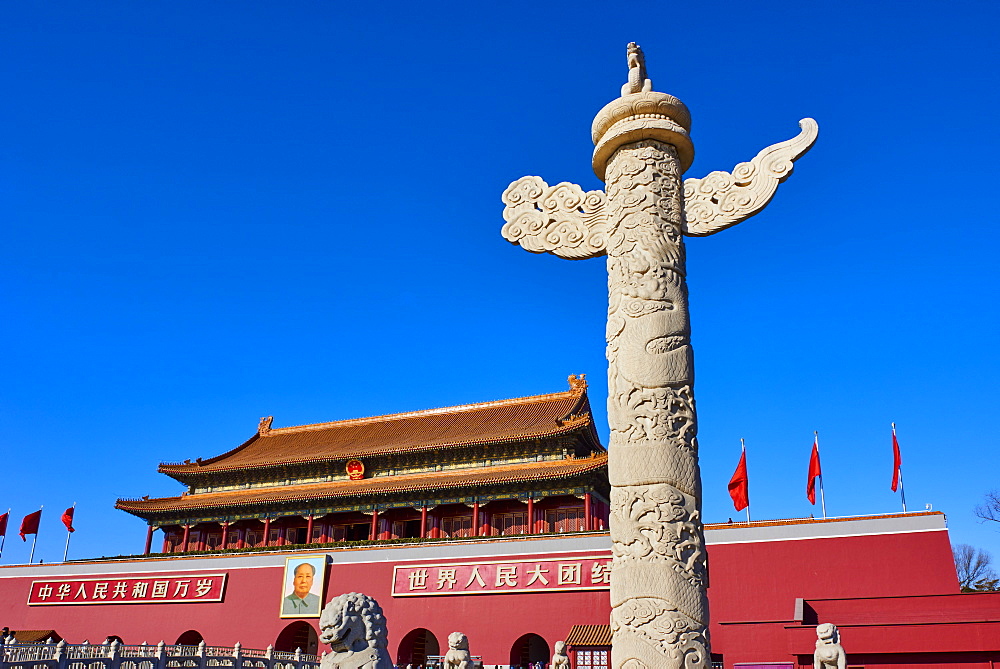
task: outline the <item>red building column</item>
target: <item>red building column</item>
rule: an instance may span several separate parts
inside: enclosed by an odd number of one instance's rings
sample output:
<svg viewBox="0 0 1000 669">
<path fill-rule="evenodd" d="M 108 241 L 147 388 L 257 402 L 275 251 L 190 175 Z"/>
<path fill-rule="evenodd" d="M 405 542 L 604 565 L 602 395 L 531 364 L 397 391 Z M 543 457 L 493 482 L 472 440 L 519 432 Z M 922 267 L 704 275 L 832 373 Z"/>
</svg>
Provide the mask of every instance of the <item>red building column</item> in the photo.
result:
<svg viewBox="0 0 1000 669">
<path fill-rule="evenodd" d="M 422 506 L 421 513 L 420 534 L 420 538 L 426 538 L 427 534 L 427 523 L 428 511 L 426 505 Z"/>
<path fill-rule="evenodd" d="M 182 542 L 181 552 L 188 552 L 189 545 L 190 531 L 190 525 L 185 524 Z"/>
<path fill-rule="evenodd" d="M 527 504 L 527 534 L 535 534 L 535 516 L 534 501 L 533 497 L 529 497 Z"/>
<path fill-rule="evenodd" d="M 377 508 L 374 508 L 372 514 L 371 526 L 369 540 L 373 541 L 377 539 L 378 535 L 377 533 L 378 529 L 378 512 Z"/>
<path fill-rule="evenodd" d="M 228 538 L 229 522 L 227 521 L 222 523 L 221 544 L 220 548 L 225 549 L 227 545 Z"/>
<path fill-rule="evenodd" d="M 146 538 L 144 551 L 144 555 L 149 555 L 151 551 L 152 542 L 153 538 L 154 527 L 150 524 L 148 525 Z"/>
<path fill-rule="evenodd" d="M 584 529 L 588 531 L 593 530 L 592 515 L 592 498 L 590 493 L 585 493 L 584 498 Z"/>
<path fill-rule="evenodd" d="M 480 519 L 479 506 L 478 500 L 473 504 L 472 519 L 472 526 L 473 536 L 481 536 L 479 520 Z"/>
<path fill-rule="evenodd" d="M 307 518 L 307 530 L 306 545 L 312 543 L 312 537 L 314 522 L 314 515 L 310 514 Z"/>
<path fill-rule="evenodd" d="M 491 536 L 491 512 L 485 509 L 483 509 L 481 513 L 482 532 L 481 535 L 484 536 Z"/>
<path fill-rule="evenodd" d="M 440 538 L 440 517 L 432 511 L 430 513 L 430 538 Z"/>
<path fill-rule="evenodd" d="M 245 547 L 245 540 L 247 529 L 248 528 L 237 529 L 237 535 L 236 548 L 241 549 Z"/>
<path fill-rule="evenodd" d="M 263 542 L 263 546 L 268 546 L 270 539 L 270 526 L 271 520 L 269 516 L 264 519 Z"/>
</svg>

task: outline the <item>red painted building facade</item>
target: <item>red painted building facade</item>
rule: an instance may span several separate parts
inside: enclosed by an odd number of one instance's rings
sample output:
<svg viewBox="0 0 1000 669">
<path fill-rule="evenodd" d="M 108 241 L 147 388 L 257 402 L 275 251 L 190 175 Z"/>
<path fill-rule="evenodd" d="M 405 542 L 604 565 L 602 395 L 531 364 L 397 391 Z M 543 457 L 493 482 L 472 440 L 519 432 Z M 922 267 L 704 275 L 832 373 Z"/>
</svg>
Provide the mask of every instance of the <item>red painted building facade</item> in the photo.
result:
<svg viewBox="0 0 1000 669">
<path fill-rule="evenodd" d="M 606 626 L 609 615 L 605 565 L 611 560 L 609 535 L 600 531 L 520 538 L 488 537 L 421 543 L 236 554 L 156 557 L 0 568 L 0 609 L 12 629 L 51 629 L 70 642 L 100 641 L 111 635 L 132 643 L 205 639 L 210 644 L 253 647 L 303 645 L 315 640 L 316 619 L 279 617 L 284 571 L 288 555 L 321 556 L 325 562 L 325 600 L 346 591 L 362 591 L 378 599 L 389 623 L 390 650 L 401 667 L 437 653 L 451 631 L 463 630 L 486 665 L 515 666 L 549 656 L 556 640 L 566 639 L 573 625 Z M 938 512 L 823 521 L 813 520 L 710 526 L 706 531 L 710 561 L 713 650 L 726 667 L 771 663 L 775 666 L 810 666 L 817 622 L 837 623 L 852 667 L 993 667 L 1000 662 L 1000 594 L 959 594 L 943 515 Z M 110 598 L 118 582 L 148 581 L 144 602 Z M 36 597 L 46 583 L 54 594 L 62 582 L 71 586 L 58 604 L 51 593 L 42 605 Z M 194 597 L 196 582 L 217 579 L 204 598 Z M 181 580 L 190 583 L 182 601 L 169 601 Z M 149 599 L 155 582 L 166 582 L 163 600 Z M 95 599 L 96 584 L 107 584 L 100 599 Z M 573 647 L 574 654 L 598 648 Z"/>
</svg>

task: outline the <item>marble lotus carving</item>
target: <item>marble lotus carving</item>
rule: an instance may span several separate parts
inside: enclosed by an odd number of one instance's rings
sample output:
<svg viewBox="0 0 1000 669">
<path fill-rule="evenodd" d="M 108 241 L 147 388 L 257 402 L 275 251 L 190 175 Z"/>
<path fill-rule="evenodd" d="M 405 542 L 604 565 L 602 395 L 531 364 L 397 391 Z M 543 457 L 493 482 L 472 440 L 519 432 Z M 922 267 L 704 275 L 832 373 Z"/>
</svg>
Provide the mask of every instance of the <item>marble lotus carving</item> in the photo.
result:
<svg viewBox="0 0 1000 669">
<path fill-rule="evenodd" d="M 449 648 L 443 659 L 443 663 L 444 669 L 473 669 L 474 663 L 470 652 L 467 636 L 461 632 L 454 632 L 448 635 L 448 644 Z"/>
<path fill-rule="evenodd" d="M 819 128 L 813 119 L 803 119 L 799 136 L 764 149 L 753 160 L 736 166 L 732 173 L 714 172 L 701 179 L 681 179 L 693 160 L 689 111 L 677 97 L 653 91 L 640 47 L 631 42 L 627 55 L 629 74 L 621 96 L 598 112 L 592 127 L 594 173 L 605 182 L 605 190 L 586 191 L 571 182 L 550 186 L 538 176 L 524 176 L 505 189 L 502 237 L 534 253 L 550 253 L 568 259 L 607 257 L 609 302 L 607 332 L 609 395 L 612 566 L 611 575 L 612 665 L 617 669 L 669 669 L 709 667 L 707 570 L 703 531 L 686 278 L 684 236 L 708 236 L 761 212 L 792 171 L 793 163 L 813 145 Z"/>
<path fill-rule="evenodd" d="M 321 659 L 321 669 L 394 669 L 388 650 L 386 622 L 380 606 L 372 597 L 359 593 L 347 593 L 334 598 L 323 609 L 320 619 L 320 640 L 331 646 L 331 651 Z"/>
<path fill-rule="evenodd" d="M 817 626 L 816 631 L 817 635 L 816 648 L 814 655 L 814 669 L 846 669 L 846 654 L 839 641 L 839 631 L 836 626 L 830 623 L 824 623 Z"/>
</svg>

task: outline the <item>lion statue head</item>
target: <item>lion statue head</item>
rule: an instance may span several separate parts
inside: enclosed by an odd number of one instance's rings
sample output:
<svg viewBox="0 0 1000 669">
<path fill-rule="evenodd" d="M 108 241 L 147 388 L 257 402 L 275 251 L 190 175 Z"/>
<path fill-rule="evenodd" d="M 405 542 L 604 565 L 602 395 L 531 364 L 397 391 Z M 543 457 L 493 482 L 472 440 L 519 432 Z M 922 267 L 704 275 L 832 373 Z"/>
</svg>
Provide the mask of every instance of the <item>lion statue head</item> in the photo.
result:
<svg viewBox="0 0 1000 669">
<path fill-rule="evenodd" d="M 820 641 L 824 644 L 834 644 L 839 643 L 839 632 L 836 626 L 831 623 L 822 623 L 817 626 L 816 631 L 819 642 Z"/>
<path fill-rule="evenodd" d="M 448 639 L 449 648 L 457 650 L 469 650 L 469 644 L 467 636 L 461 632 L 454 632 L 449 634 Z"/>
<path fill-rule="evenodd" d="M 331 647 L 331 652 L 324 657 L 321 663 L 321 669 L 393 669 L 387 646 L 387 625 L 381 608 L 372 597 L 359 593 L 347 593 L 334 598 L 324 608 L 320 618 L 320 639 Z"/>
</svg>

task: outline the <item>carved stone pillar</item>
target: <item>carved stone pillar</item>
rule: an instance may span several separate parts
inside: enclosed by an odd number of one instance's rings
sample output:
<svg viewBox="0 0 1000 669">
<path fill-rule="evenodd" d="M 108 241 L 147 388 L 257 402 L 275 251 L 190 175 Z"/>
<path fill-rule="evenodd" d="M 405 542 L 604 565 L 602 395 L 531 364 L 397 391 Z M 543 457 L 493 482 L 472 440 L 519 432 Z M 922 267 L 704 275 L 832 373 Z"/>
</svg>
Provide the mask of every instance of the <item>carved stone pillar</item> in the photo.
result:
<svg viewBox="0 0 1000 669">
<path fill-rule="evenodd" d="M 680 230 L 682 205 L 681 161 L 676 147 L 654 138 L 623 144 L 612 152 L 605 167 L 610 228 L 616 231 L 608 239 L 609 309 L 608 329 L 610 456 L 612 565 L 611 582 L 613 661 L 614 667 L 695 667 L 709 666 L 708 637 L 707 571 L 701 517 L 692 363 L 684 272 L 684 245 Z M 656 107 L 673 107 L 667 94 L 638 93 Z"/>
<path fill-rule="evenodd" d="M 653 91 L 640 48 L 631 42 L 627 56 L 630 74 L 620 96 L 600 110 L 592 126 L 594 172 L 605 182 L 605 189 L 585 192 L 577 185 L 565 182 L 550 186 L 539 177 L 527 176 L 512 183 L 504 193 L 504 238 L 534 253 L 548 252 L 571 260 L 607 256 L 609 304 L 607 328 L 610 507 L 610 533 L 614 550 L 610 582 L 613 667 L 617 669 L 685 669 L 709 666 L 707 576 L 701 513 L 701 499 L 683 235 L 705 237 L 758 214 L 792 170 L 792 162 L 810 148 L 819 130 L 813 119 L 802 119 L 800 136 L 762 150 L 752 161 L 737 165 L 732 174 L 719 171 L 700 179 L 681 179 L 693 160 L 689 111 L 675 96 Z"/>
</svg>

